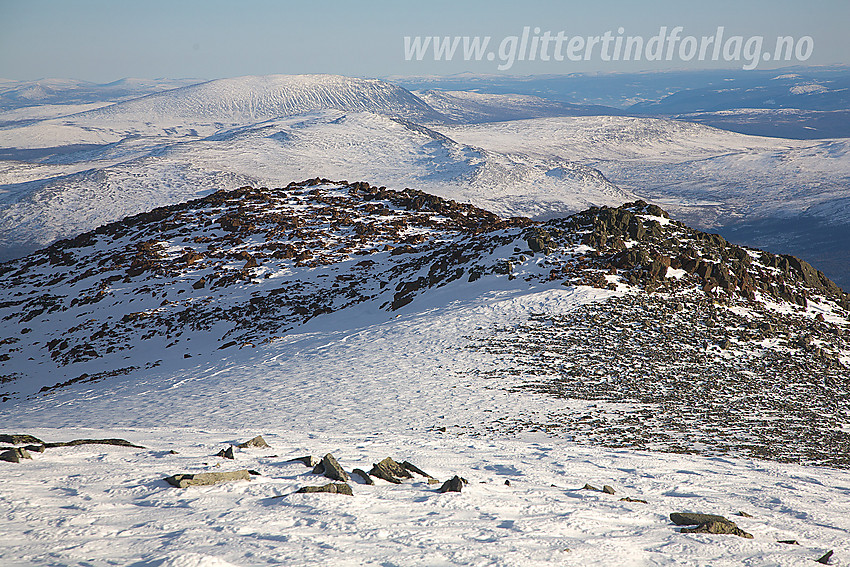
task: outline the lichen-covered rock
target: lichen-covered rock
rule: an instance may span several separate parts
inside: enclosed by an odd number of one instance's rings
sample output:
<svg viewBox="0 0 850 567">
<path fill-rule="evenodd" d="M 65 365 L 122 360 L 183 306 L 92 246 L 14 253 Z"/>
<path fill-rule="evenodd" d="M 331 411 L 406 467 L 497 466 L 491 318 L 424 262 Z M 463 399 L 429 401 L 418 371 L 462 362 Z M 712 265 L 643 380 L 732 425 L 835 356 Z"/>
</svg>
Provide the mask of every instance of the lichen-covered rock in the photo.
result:
<svg viewBox="0 0 850 567">
<path fill-rule="evenodd" d="M 700 525 L 709 522 L 719 522 L 734 523 L 724 517 L 719 515 L 708 514 L 683 512 L 685 513 L 671 513 L 670 516 L 671 521 L 677 525 Z"/>
<path fill-rule="evenodd" d="M 245 442 L 238 445 L 239 448 L 271 448 L 261 435 L 259 435 Z"/>
<path fill-rule="evenodd" d="M 33 436 L 26 434 L 0 434 L 0 443 L 15 445 L 36 444 L 44 445 L 43 441 Z"/>
<path fill-rule="evenodd" d="M 324 493 L 341 494 L 350 496 L 354 496 L 351 487 L 345 483 L 331 483 L 321 486 L 308 486 L 302 487 L 295 493 Z"/>
<path fill-rule="evenodd" d="M 680 533 L 703 533 L 727 535 L 734 535 L 748 539 L 753 539 L 753 535 L 741 530 L 734 522 L 728 521 L 710 521 L 693 528 L 681 528 Z"/>
<path fill-rule="evenodd" d="M 247 469 L 228 472 L 214 472 L 191 474 L 179 474 L 170 476 L 165 479 L 170 485 L 180 488 L 185 488 L 191 486 L 207 486 L 227 482 L 239 480 L 250 480 L 250 473 Z"/>
<path fill-rule="evenodd" d="M 19 463 L 23 459 L 32 459 L 28 451 L 24 448 L 14 448 L 4 451 L 0 452 L 0 460 L 15 463 Z"/>
<path fill-rule="evenodd" d="M 399 484 L 405 479 L 413 478 L 411 473 L 402 465 L 392 459 L 388 457 L 378 463 L 374 464 L 369 474 L 395 484 Z"/>
</svg>

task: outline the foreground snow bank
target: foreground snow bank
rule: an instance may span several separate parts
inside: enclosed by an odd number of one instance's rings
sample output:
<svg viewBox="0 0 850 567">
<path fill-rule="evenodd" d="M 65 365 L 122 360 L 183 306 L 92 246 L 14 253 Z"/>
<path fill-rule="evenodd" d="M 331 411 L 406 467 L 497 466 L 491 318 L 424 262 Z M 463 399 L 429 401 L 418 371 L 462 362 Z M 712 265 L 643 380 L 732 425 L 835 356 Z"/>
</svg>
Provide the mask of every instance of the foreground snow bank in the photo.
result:
<svg viewBox="0 0 850 567">
<path fill-rule="evenodd" d="M 121 565 L 183 567 L 334 564 L 343 565 L 810 565 L 827 550 L 836 550 L 832 565 L 842 565 L 850 553 L 850 472 L 752 461 L 588 448 L 546 438 L 504 439 L 460 438 L 436 431 L 422 434 L 311 434 L 282 428 L 262 431 L 271 449 L 237 449 L 234 462 L 213 456 L 219 449 L 254 436 L 257 430 L 206 431 L 201 429 L 70 430 L 38 429 L 27 431 L 45 440 L 66 440 L 76 437 L 125 437 L 147 449 L 90 445 L 51 449 L 19 464 L 0 462 L 2 511 L 0 559 L 4 565 Z M 329 482 L 288 459 L 331 451 L 346 469 L 366 468 L 387 456 L 409 460 L 442 481 L 456 474 L 470 480 L 462 493 L 441 494 L 419 477 L 396 486 L 376 478 L 375 486 L 353 484 L 354 497 L 331 494 L 293 494 L 299 487 Z M 680 533 L 668 518 L 670 512 L 695 511 L 726 515 L 755 537 L 751 541 L 732 536 Z M 245 469 L 261 473 L 248 481 L 182 489 L 169 487 L 163 477 L 176 473 Z M 580 489 L 586 484 L 614 486 L 614 495 Z M 619 500 L 625 496 L 646 500 L 647 504 Z M 798 540 L 798 546 L 776 540 Z M 736 516 L 742 510 L 753 518 Z"/>
</svg>

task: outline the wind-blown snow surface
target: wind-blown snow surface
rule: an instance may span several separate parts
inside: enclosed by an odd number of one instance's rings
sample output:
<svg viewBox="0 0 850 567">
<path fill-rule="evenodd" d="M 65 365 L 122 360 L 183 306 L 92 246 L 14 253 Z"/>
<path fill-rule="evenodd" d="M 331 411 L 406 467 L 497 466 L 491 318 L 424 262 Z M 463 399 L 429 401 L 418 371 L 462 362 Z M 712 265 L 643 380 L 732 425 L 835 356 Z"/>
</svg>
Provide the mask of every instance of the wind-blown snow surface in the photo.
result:
<svg viewBox="0 0 850 567">
<path fill-rule="evenodd" d="M 402 309 L 398 318 L 365 307 L 324 317 L 252 355 L 236 353 L 218 364 L 176 373 L 156 368 L 147 379 L 74 388 L 25 402 L 0 414 L 3 425 L 53 441 L 84 437 L 124 437 L 148 449 L 94 446 L 52 449 L 20 464 L 0 462 L 2 512 L 0 560 L 4 565 L 312 565 L 326 561 L 346 565 L 808 565 L 832 548 L 836 565 L 844 564 L 850 551 L 850 474 L 845 471 L 746 460 L 596 449 L 542 436 L 482 435 L 480 425 L 503 415 L 530 416 L 568 402 L 506 392 L 465 370 L 488 365 L 487 355 L 465 348 L 469 336 L 539 311 L 560 313 L 615 292 L 579 288 L 517 294 L 508 282 L 489 293 L 450 285 L 427 304 Z M 355 496 L 293 494 L 298 487 L 328 482 L 290 458 L 332 452 L 348 470 L 368 467 L 387 456 L 410 461 L 442 481 L 457 473 L 470 481 L 461 494 L 440 494 L 417 479 L 395 486 L 377 479 L 375 487 L 352 483 Z M 680 534 L 666 516 L 675 511 L 710 512 L 731 518 L 755 537 Z M 251 480 L 200 488 L 172 489 L 162 479 L 173 473 L 245 469 L 262 473 Z M 273 448 L 237 450 L 235 462 L 211 456 L 219 449 L 262 433 Z M 615 496 L 581 489 L 585 484 L 614 486 Z M 776 540 L 797 540 L 800 545 L 782 544 Z M 628 496 L 648 503 L 620 501 Z M 754 518 L 734 516 L 742 510 Z"/>
</svg>

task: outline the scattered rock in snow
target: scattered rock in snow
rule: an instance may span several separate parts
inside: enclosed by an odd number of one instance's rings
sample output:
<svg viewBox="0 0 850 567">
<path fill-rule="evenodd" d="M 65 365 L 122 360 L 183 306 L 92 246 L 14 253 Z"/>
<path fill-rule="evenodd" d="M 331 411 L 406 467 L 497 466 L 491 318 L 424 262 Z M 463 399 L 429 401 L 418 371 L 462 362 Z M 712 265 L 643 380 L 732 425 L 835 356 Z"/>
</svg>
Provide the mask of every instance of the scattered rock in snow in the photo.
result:
<svg viewBox="0 0 850 567">
<path fill-rule="evenodd" d="M 747 518 L 753 518 L 754 516 L 748 513 L 743 511 L 739 511 L 736 515 Z"/>
<path fill-rule="evenodd" d="M 214 485 L 220 483 L 238 480 L 250 480 L 250 475 L 249 471 L 244 469 L 230 472 L 215 472 L 192 474 L 179 474 L 170 476 L 165 479 L 170 485 L 180 488 L 185 488 L 189 486 L 201 486 Z"/>
<path fill-rule="evenodd" d="M 369 474 L 395 484 L 400 484 L 405 479 L 412 478 L 412 474 L 402 465 L 392 459 L 388 457 L 378 463 L 374 464 Z"/>
<path fill-rule="evenodd" d="M 733 522 L 722 516 L 709 514 L 697 513 L 686 513 L 671 513 L 670 518 L 672 522 L 679 526 L 686 525 L 699 525 L 711 522 L 724 522 L 733 524 Z"/>
<path fill-rule="evenodd" d="M 26 434 L 0 434 L 0 443 L 15 445 L 34 444 L 44 445 L 43 441 L 33 436 Z"/>
<path fill-rule="evenodd" d="M 0 452 L 0 460 L 15 463 L 19 463 L 23 459 L 30 459 L 32 458 L 27 450 L 23 448 L 15 448 Z"/>
<path fill-rule="evenodd" d="M 245 442 L 238 445 L 239 448 L 271 448 L 261 435 L 259 435 Z"/>
<path fill-rule="evenodd" d="M 602 491 L 604 493 L 613 495 L 614 493 L 615 495 L 615 490 L 609 485 L 604 485 Z"/>
<path fill-rule="evenodd" d="M 401 465 L 406 470 L 424 477 L 428 479 L 434 479 L 435 477 L 423 471 L 408 461 L 404 461 Z"/>
<path fill-rule="evenodd" d="M 829 564 L 830 560 L 834 553 L 834 551 L 830 550 L 818 559 L 815 561 L 822 564 Z"/>
<path fill-rule="evenodd" d="M 725 521 L 710 521 L 693 528 L 681 528 L 680 532 L 685 533 L 701 533 L 734 535 L 748 539 L 753 539 L 753 535 L 742 530 L 733 522 L 727 520 Z"/>
<path fill-rule="evenodd" d="M 316 467 L 320 461 L 316 457 L 309 455 L 301 457 L 295 458 L 286 461 L 286 463 L 292 463 L 299 462 L 303 464 L 308 467 Z"/>
<path fill-rule="evenodd" d="M 218 452 L 215 456 L 229 459 L 233 460 L 235 458 L 233 446 L 231 444 L 227 449 L 223 449 Z"/>
<path fill-rule="evenodd" d="M 365 484 L 370 485 L 374 485 L 374 482 L 368 473 L 359 468 L 355 468 L 352 472 L 353 475 L 357 475 L 362 479 Z"/>
<path fill-rule="evenodd" d="M 456 475 L 449 480 L 445 481 L 442 485 L 437 491 L 441 493 L 452 492 L 461 492 L 464 484 L 463 479 Z"/>
<path fill-rule="evenodd" d="M 778 543 L 793 545 L 800 545 L 798 541 L 796 540 L 791 539 L 787 540 L 777 540 L 777 544 Z"/>
<path fill-rule="evenodd" d="M 92 444 L 103 445 L 107 445 L 127 447 L 140 449 L 144 449 L 145 447 L 137 445 L 123 439 L 110 438 L 108 439 L 80 439 L 67 442 L 52 442 L 44 443 L 45 448 L 49 448 L 66 447 Z"/>
<path fill-rule="evenodd" d="M 600 491 L 601 490 L 587 483 L 582 487 L 582 490 Z"/>
<path fill-rule="evenodd" d="M 329 493 L 353 496 L 352 488 L 347 483 L 330 483 L 322 486 L 308 486 L 302 487 L 295 493 Z"/>
<path fill-rule="evenodd" d="M 330 479 L 345 482 L 349 481 L 349 476 L 331 453 L 327 453 L 323 458 L 313 469 L 313 474 L 321 474 Z"/>
<path fill-rule="evenodd" d="M 633 498 L 629 497 L 625 497 L 620 499 L 620 501 L 622 501 L 634 503 L 642 503 L 646 504 L 648 503 L 646 500 Z"/>
</svg>

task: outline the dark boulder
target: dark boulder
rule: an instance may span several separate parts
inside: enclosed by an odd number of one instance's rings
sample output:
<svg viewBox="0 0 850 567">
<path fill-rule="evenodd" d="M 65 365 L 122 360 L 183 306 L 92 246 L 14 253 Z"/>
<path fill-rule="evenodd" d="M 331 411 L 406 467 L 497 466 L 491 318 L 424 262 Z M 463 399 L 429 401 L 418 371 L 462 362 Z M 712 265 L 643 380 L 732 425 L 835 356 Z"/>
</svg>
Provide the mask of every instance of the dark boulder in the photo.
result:
<svg viewBox="0 0 850 567">
<path fill-rule="evenodd" d="M 369 474 L 395 484 L 400 484 L 405 479 L 412 478 L 412 474 L 402 465 L 392 459 L 388 457 L 378 463 L 374 464 Z"/>
<path fill-rule="evenodd" d="M 437 491 L 441 493 L 452 492 L 461 492 L 464 484 L 463 479 L 456 475 L 455 476 L 443 483 L 443 485 Z"/>
<path fill-rule="evenodd" d="M 313 474 L 320 474 L 333 480 L 337 480 L 343 482 L 348 482 L 349 476 L 347 472 L 340 466 L 338 462 L 332 454 L 328 452 L 322 459 L 313 469 Z"/>
<path fill-rule="evenodd" d="M 0 452 L 0 460 L 15 463 L 19 463 L 23 459 L 30 459 L 32 458 L 27 450 L 23 448 L 15 448 Z"/>
<path fill-rule="evenodd" d="M 352 470 L 352 475 L 355 475 L 361 478 L 365 484 L 370 485 L 374 485 L 374 482 L 369 474 L 361 469 L 357 468 Z"/>
<path fill-rule="evenodd" d="M 233 446 L 229 446 L 227 449 L 223 449 L 218 452 L 215 456 L 233 460 L 235 458 Z"/>
<path fill-rule="evenodd" d="M 339 494 L 353 496 L 352 488 L 347 483 L 331 483 L 321 486 L 308 486 L 302 487 L 295 493 L 324 493 Z"/>
</svg>

